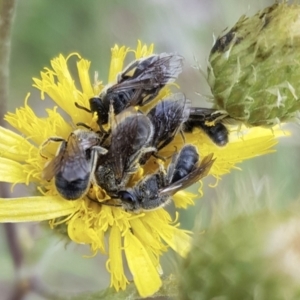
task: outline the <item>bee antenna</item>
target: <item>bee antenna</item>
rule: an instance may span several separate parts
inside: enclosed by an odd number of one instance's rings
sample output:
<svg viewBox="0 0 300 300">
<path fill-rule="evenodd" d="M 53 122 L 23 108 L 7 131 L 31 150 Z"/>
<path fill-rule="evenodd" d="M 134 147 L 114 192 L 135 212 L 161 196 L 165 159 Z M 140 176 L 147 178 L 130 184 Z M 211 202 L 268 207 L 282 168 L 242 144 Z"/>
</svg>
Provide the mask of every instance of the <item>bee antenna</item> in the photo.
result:
<svg viewBox="0 0 300 300">
<path fill-rule="evenodd" d="M 74 103 L 76 107 L 85 111 L 89 113 L 91 113 L 93 112 L 89 109 L 85 107 L 80 105 L 80 104 L 77 103 L 79 102 L 74 102 Z"/>
<path fill-rule="evenodd" d="M 77 127 L 81 126 L 92 131 L 92 128 L 84 123 L 80 122 L 76 123 L 76 126 L 79 126 Z"/>
<path fill-rule="evenodd" d="M 98 204 L 101 205 L 111 206 L 115 207 L 119 207 L 123 206 L 119 204 L 114 204 L 110 203 L 110 200 L 104 201 L 105 202 L 100 202 L 96 200 L 91 198 L 90 196 L 86 195 L 86 196 L 89 200 Z M 112 199 L 114 199 L 113 197 Z M 116 197 L 115 199 L 117 199 Z"/>
</svg>

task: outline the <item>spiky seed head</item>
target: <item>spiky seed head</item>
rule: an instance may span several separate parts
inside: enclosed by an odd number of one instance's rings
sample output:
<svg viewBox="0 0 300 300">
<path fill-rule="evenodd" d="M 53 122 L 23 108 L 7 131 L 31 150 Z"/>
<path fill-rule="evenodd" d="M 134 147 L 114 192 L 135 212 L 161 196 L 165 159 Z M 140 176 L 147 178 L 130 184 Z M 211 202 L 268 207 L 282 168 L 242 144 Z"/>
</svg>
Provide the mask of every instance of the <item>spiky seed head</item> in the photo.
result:
<svg viewBox="0 0 300 300">
<path fill-rule="evenodd" d="M 281 122 L 294 121 L 300 106 L 300 5 L 296 4 L 290 5 L 286 3 L 277 3 L 261 11 L 252 17 L 242 16 L 234 26 L 217 39 L 210 53 L 208 72 L 208 82 L 214 97 L 214 107 L 228 112 L 230 116 L 251 126 L 271 126 Z"/>
</svg>

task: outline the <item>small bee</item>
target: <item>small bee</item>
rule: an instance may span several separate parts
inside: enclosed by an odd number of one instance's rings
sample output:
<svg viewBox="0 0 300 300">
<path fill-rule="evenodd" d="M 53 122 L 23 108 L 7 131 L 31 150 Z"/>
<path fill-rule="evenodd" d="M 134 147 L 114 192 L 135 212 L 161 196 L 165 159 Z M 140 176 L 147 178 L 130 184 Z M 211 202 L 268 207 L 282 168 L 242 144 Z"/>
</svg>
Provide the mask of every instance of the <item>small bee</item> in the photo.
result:
<svg viewBox="0 0 300 300">
<path fill-rule="evenodd" d="M 159 151 L 167 145 L 173 140 L 175 136 L 181 129 L 182 124 L 189 118 L 191 101 L 186 99 L 183 93 L 178 93 L 173 95 L 173 98 L 166 99 L 161 101 L 155 106 L 147 113 L 148 118 L 150 119 L 152 123 L 154 128 L 154 132 L 152 142 L 152 146 Z M 150 157 L 151 153 L 148 153 L 143 156 L 141 160 L 141 164 L 144 164 Z"/>
<path fill-rule="evenodd" d="M 137 111 L 132 106 L 123 111 L 118 115 L 112 118 L 110 143 L 107 154 L 99 157 L 95 173 L 95 179 L 97 184 L 102 188 L 111 196 L 115 196 L 119 189 L 125 186 L 129 179 L 130 175 L 136 172 L 139 166 L 139 161 L 142 155 L 150 151 L 157 151 L 154 147 L 150 146 L 153 135 L 153 125 L 147 116 Z"/>
<path fill-rule="evenodd" d="M 190 115 L 188 120 L 184 123 L 183 128 L 183 132 L 192 132 L 195 127 L 202 129 L 207 135 L 216 145 L 221 146 L 225 146 L 228 142 L 228 137 L 229 133 L 227 128 L 222 122 L 228 115 L 222 112 L 215 109 L 192 107 L 190 110 Z"/>
<path fill-rule="evenodd" d="M 213 154 L 211 154 L 203 158 L 201 162 L 199 160 L 199 155 L 195 146 L 188 144 L 182 148 L 180 152 L 174 154 L 166 172 L 162 166 L 156 173 L 148 175 L 139 182 L 132 188 L 123 189 L 118 192 L 118 197 L 121 202 L 121 206 L 127 211 L 139 212 L 143 210 L 153 210 L 164 206 L 171 201 L 171 197 L 177 192 L 188 187 L 207 175 L 214 161 Z"/>
<path fill-rule="evenodd" d="M 104 130 L 102 125 L 108 123 L 108 120 L 110 105 L 112 103 L 116 116 L 126 108 L 130 106 L 142 106 L 148 103 L 156 97 L 161 89 L 167 84 L 174 81 L 182 71 L 183 57 L 176 54 L 161 53 L 157 55 L 152 55 L 148 57 L 136 60 L 127 66 L 117 77 L 117 83 L 111 86 L 107 86 L 99 96 L 90 99 L 90 110 L 75 103 L 77 107 L 93 113 L 97 111 L 98 117 L 98 124 L 102 132 Z"/>
<path fill-rule="evenodd" d="M 56 155 L 50 162 L 45 165 L 42 176 L 45 180 L 49 181 L 54 177 L 56 189 L 61 196 L 67 200 L 74 200 L 78 199 L 86 194 L 90 186 L 91 181 L 95 168 L 98 156 L 107 153 L 106 149 L 99 146 L 100 140 L 97 134 L 91 131 L 89 131 L 78 129 L 70 134 L 67 141 L 59 137 L 51 137 L 43 143 L 42 148 L 51 141 L 56 142 L 61 142 L 61 144 Z"/>
<path fill-rule="evenodd" d="M 183 93 L 178 93 L 173 95 L 173 98 L 167 99 L 161 101 L 154 107 L 148 112 L 147 116 L 151 121 L 154 127 L 154 134 L 153 138 L 152 145 L 159 150 L 163 148 L 173 140 L 175 136 L 181 128 L 182 123 L 186 122 L 190 115 L 190 111 L 191 101 L 186 99 Z"/>
</svg>

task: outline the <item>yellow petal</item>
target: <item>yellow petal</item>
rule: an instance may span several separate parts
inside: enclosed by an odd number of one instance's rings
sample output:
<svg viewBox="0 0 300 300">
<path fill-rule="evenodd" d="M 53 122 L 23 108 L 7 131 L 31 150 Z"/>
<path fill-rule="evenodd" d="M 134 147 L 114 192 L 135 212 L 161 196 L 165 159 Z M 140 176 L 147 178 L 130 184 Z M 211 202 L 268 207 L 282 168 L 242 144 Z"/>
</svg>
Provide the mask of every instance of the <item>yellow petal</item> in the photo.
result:
<svg viewBox="0 0 300 300">
<path fill-rule="evenodd" d="M 152 251 L 152 249 L 149 249 L 148 247 L 146 248 L 145 248 L 151 261 L 152 261 L 152 263 L 155 267 L 157 271 L 160 276 L 163 275 L 163 270 L 160 264 L 160 259 L 161 253 L 159 253 L 159 254 Z"/>
<path fill-rule="evenodd" d="M 150 44 L 149 48 L 145 43 L 144 46 L 140 40 L 138 40 L 138 43 L 137 48 L 135 52 L 136 59 L 141 59 L 139 58 L 150 56 L 153 52 L 154 48 L 154 44 Z"/>
<path fill-rule="evenodd" d="M 227 173 L 239 163 L 244 160 L 270 153 L 275 151 L 274 147 L 278 142 L 278 137 L 284 136 L 288 136 L 290 132 L 285 132 L 279 129 L 271 129 L 259 127 L 254 127 L 250 128 L 243 128 L 237 132 L 231 132 L 229 137 L 230 141 L 225 147 L 219 147 L 214 144 L 202 130 L 195 129 L 192 134 L 185 134 L 186 142 L 193 144 L 197 147 L 201 157 L 204 157 L 211 153 L 213 153 L 216 159 L 211 169 L 209 174 L 218 177 Z M 172 143 L 163 149 L 159 154 L 164 157 L 168 157 L 174 153 L 174 146 L 177 148 L 181 148 L 183 144 L 182 136 L 177 135 Z"/>
<path fill-rule="evenodd" d="M 57 218 L 71 214 L 75 212 L 78 207 L 78 201 L 66 201 L 59 197 L 38 196 L 36 197 L 12 198 L 10 199 L 0 199 L 0 222 L 23 222 L 42 221 Z"/>
<path fill-rule="evenodd" d="M 191 245 L 191 236 L 187 234 L 187 231 L 181 229 L 173 226 L 169 226 L 168 230 L 162 231 L 160 234 L 161 236 L 170 247 L 182 257 L 186 257 L 190 249 Z"/>
<path fill-rule="evenodd" d="M 70 116 L 71 116 L 75 124 L 85 120 L 77 119 L 75 115 L 78 111 L 75 105 L 75 102 L 82 102 L 83 93 L 76 88 L 74 80 L 71 75 L 68 67 L 67 62 L 69 58 L 75 55 L 80 58 L 80 56 L 76 53 L 74 53 L 65 58 L 61 55 L 60 55 L 52 60 L 51 63 L 53 70 L 45 69 L 47 71 L 41 73 L 42 80 L 37 79 L 33 78 L 35 84 L 33 86 L 41 90 L 42 98 L 45 93 Z"/>
<path fill-rule="evenodd" d="M 47 139 L 52 136 L 56 136 L 58 135 L 66 139 L 72 130 L 72 128 L 62 116 L 57 112 L 56 108 L 46 110 L 49 116 L 50 117 L 44 118 L 39 118 L 27 103 L 27 98 L 26 98 L 24 107 L 17 108 L 15 113 L 10 113 L 10 112 L 5 115 L 5 119 L 8 123 L 31 139 L 36 145 L 40 145 Z"/>
<path fill-rule="evenodd" d="M 70 58 L 75 56 L 79 59 L 81 59 L 80 55 L 79 54 L 74 52 L 75 53 L 72 53 L 66 58 L 61 54 L 57 57 L 51 60 L 51 65 L 57 77 L 60 82 L 66 82 L 71 85 L 74 84 L 74 80 L 71 75 L 67 65 L 68 61 Z"/>
<path fill-rule="evenodd" d="M 173 195 L 172 198 L 177 208 L 182 208 L 186 209 L 188 205 L 195 205 L 195 203 L 194 202 L 197 197 L 200 198 L 199 195 L 196 195 L 190 192 L 184 191 L 180 191 Z"/>
<path fill-rule="evenodd" d="M 133 235 L 129 230 L 124 237 L 124 248 L 129 268 L 133 276 L 134 281 L 138 291 L 141 297 L 145 297 L 153 295 L 154 293 L 158 291 L 162 284 L 161 280 L 156 268 L 153 263 L 146 250 L 141 243 L 138 238 Z"/>
<path fill-rule="evenodd" d="M 82 220 L 82 218 L 80 218 L 80 214 L 75 214 L 72 218 L 68 223 L 68 234 L 71 240 L 77 243 L 82 244 L 91 244 L 92 249 L 97 248 L 96 253 L 99 248 L 100 243 L 101 244 L 103 245 L 103 240 L 102 242 L 101 238 L 94 229 L 95 228 L 90 228 L 88 222 L 85 221 L 87 220 Z M 92 247 L 93 243 L 97 245 L 97 247 Z M 102 246 L 102 251 L 104 250 Z"/>
<path fill-rule="evenodd" d="M 213 153 L 216 160 L 211 169 L 210 174 L 219 176 L 230 172 L 230 169 L 234 167 L 236 164 L 248 159 L 269 153 L 276 151 L 272 148 L 278 143 L 278 140 L 274 134 L 270 129 L 258 128 L 250 128 L 249 133 L 242 136 L 238 139 L 236 139 L 229 143 L 226 147 L 222 148 L 217 147 Z M 277 134 L 281 134 L 278 131 Z"/>
<path fill-rule="evenodd" d="M 116 226 L 112 226 L 110 233 L 109 242 L 109 256 L 110 258 L 107 265 L 108 268 L 111 273 L 111 288 L 113 285 L 117 292 L 120 288 L 124 291 L 128 282 L 128 281 L 125 276 L 124 272 L 122 255 L 121 248 L 121 234 L 119 228 Z"/>
<path fill-rule="evenodd" d="M 111 53 L 112 53 L 110 66 L 109 73 L 108 82 L 111 83 L 115 82 L 118 73 L 122 71 L 123 67 L 124 60 L 129 50 L 129 48 L 125 48 L 125 46 L 122 46 L 120 49 L 118 45 L 115 45 L 114 48 L 111 49 Z"/>
<path fill-rule="evenodd" d="M 151 230 L 151 227 L 149 227 L 143 222 L 141 218 L 135 218 L 130 221 L 134 235 L 144 244 L 144 245 L 160 252 L 162 251 L 166 251 L 167 249 L 165 245 L 164 246 L 160 238 L 156 233 Z M 152 221 L 155 222 L 155 220 Z"/>
<path fill-rule="evenodd" d="M 166 221 L 170 218 L 168 214 L 164 209 L 158 209 L 160 210 L 152 211 L 145 215 L 144 220 L 151 228 L 159 234 L 164 241 L 175 251 L 181 256 L 185 257 L 188 252 L 190 248 L 191 242 L 191 237 L 187 234 L 188 232 L 184 230 L 178 229 L 175 224 L 170 224 Z M 156 213 L 156 217 L 152 216 Z"/>
<path fill-rule="evenodd" d="M 81 59 L 81 60 L 77 62 L 77 66 L 79 78 L 81 85 L 83 93 L 87 99 L 92 98 L 90 97 L 94 96 L 94 90 L 91 83 L 89 72 L 89 70 L 91 62 L 87 60 L 83 59 Z M 83 105 L 88 105 L 88 101 L 85 102 L 87 103 L 79 103 Z"/>
<path fill-rule="evenodd" d="M 4 182 L 13 183 L 24 183 L 28 181 L 27 179 L 27 175 L 24 171 L 23 173 L 24 167 L 25 166 L 21 164 L 12 160 L 1 157 L 0 158 L 0 167 L 1 165 L 0 172 L 0 181 Z"/>
<path fill-rule="evenodd" d="M 28 157 L 28 153 L 33 147 L 25 138 L 17 134 L 12 131 L 2 127 L 0 127 L 0 153 L 1 157 L 4 157 L 9 159 L 13 159 L 17 161 L 25 161 Z"/>
</svg>

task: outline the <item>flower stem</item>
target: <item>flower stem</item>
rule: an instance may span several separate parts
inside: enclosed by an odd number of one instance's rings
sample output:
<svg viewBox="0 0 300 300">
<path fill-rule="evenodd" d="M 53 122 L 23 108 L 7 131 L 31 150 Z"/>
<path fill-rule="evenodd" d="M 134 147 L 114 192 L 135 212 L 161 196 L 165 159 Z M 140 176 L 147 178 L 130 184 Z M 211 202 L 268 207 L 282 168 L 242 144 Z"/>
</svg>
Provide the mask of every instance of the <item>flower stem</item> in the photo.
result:
<svg viewBox="0 0 300 300">
<path fill-rule="evenodd" d="M 16 4 L 16 0 L 1 0 L 0 5 L 0 96 L 1 94 L 0 103 L 0 125 L 4 127 L 4 122 L 3 117 L 7 110 L 7 106 L 9 93 L 9 67 L 11 39 L 11 31 L 15 13 Z"/>
<path fill-rule="evenodd" d="M 4 116 L 7 110 L 7 106 L 9 95 L 9 63 L 10 59 L 11 37 L 11 33 L 15 12 L 16 4 L 16 0 L 1 0 L 0 3 L 0 96 L 0 125 L 5 127 L 4 120 Z M 23 255 L 18 239 L 15 224 L 4 224 L 4 227 L 10 252 L 13 259 L 14 265 L 16 271 L 20 269 L 22 264 L 23 259 Z M 0 183 L 0 196 L 4 198 L 9 198 L 10 194 L 9 185 L 4 183 Z M 23 293 L 20 291 L 14 294 L 10 299 L 21 299 Z"/>
</svg>

